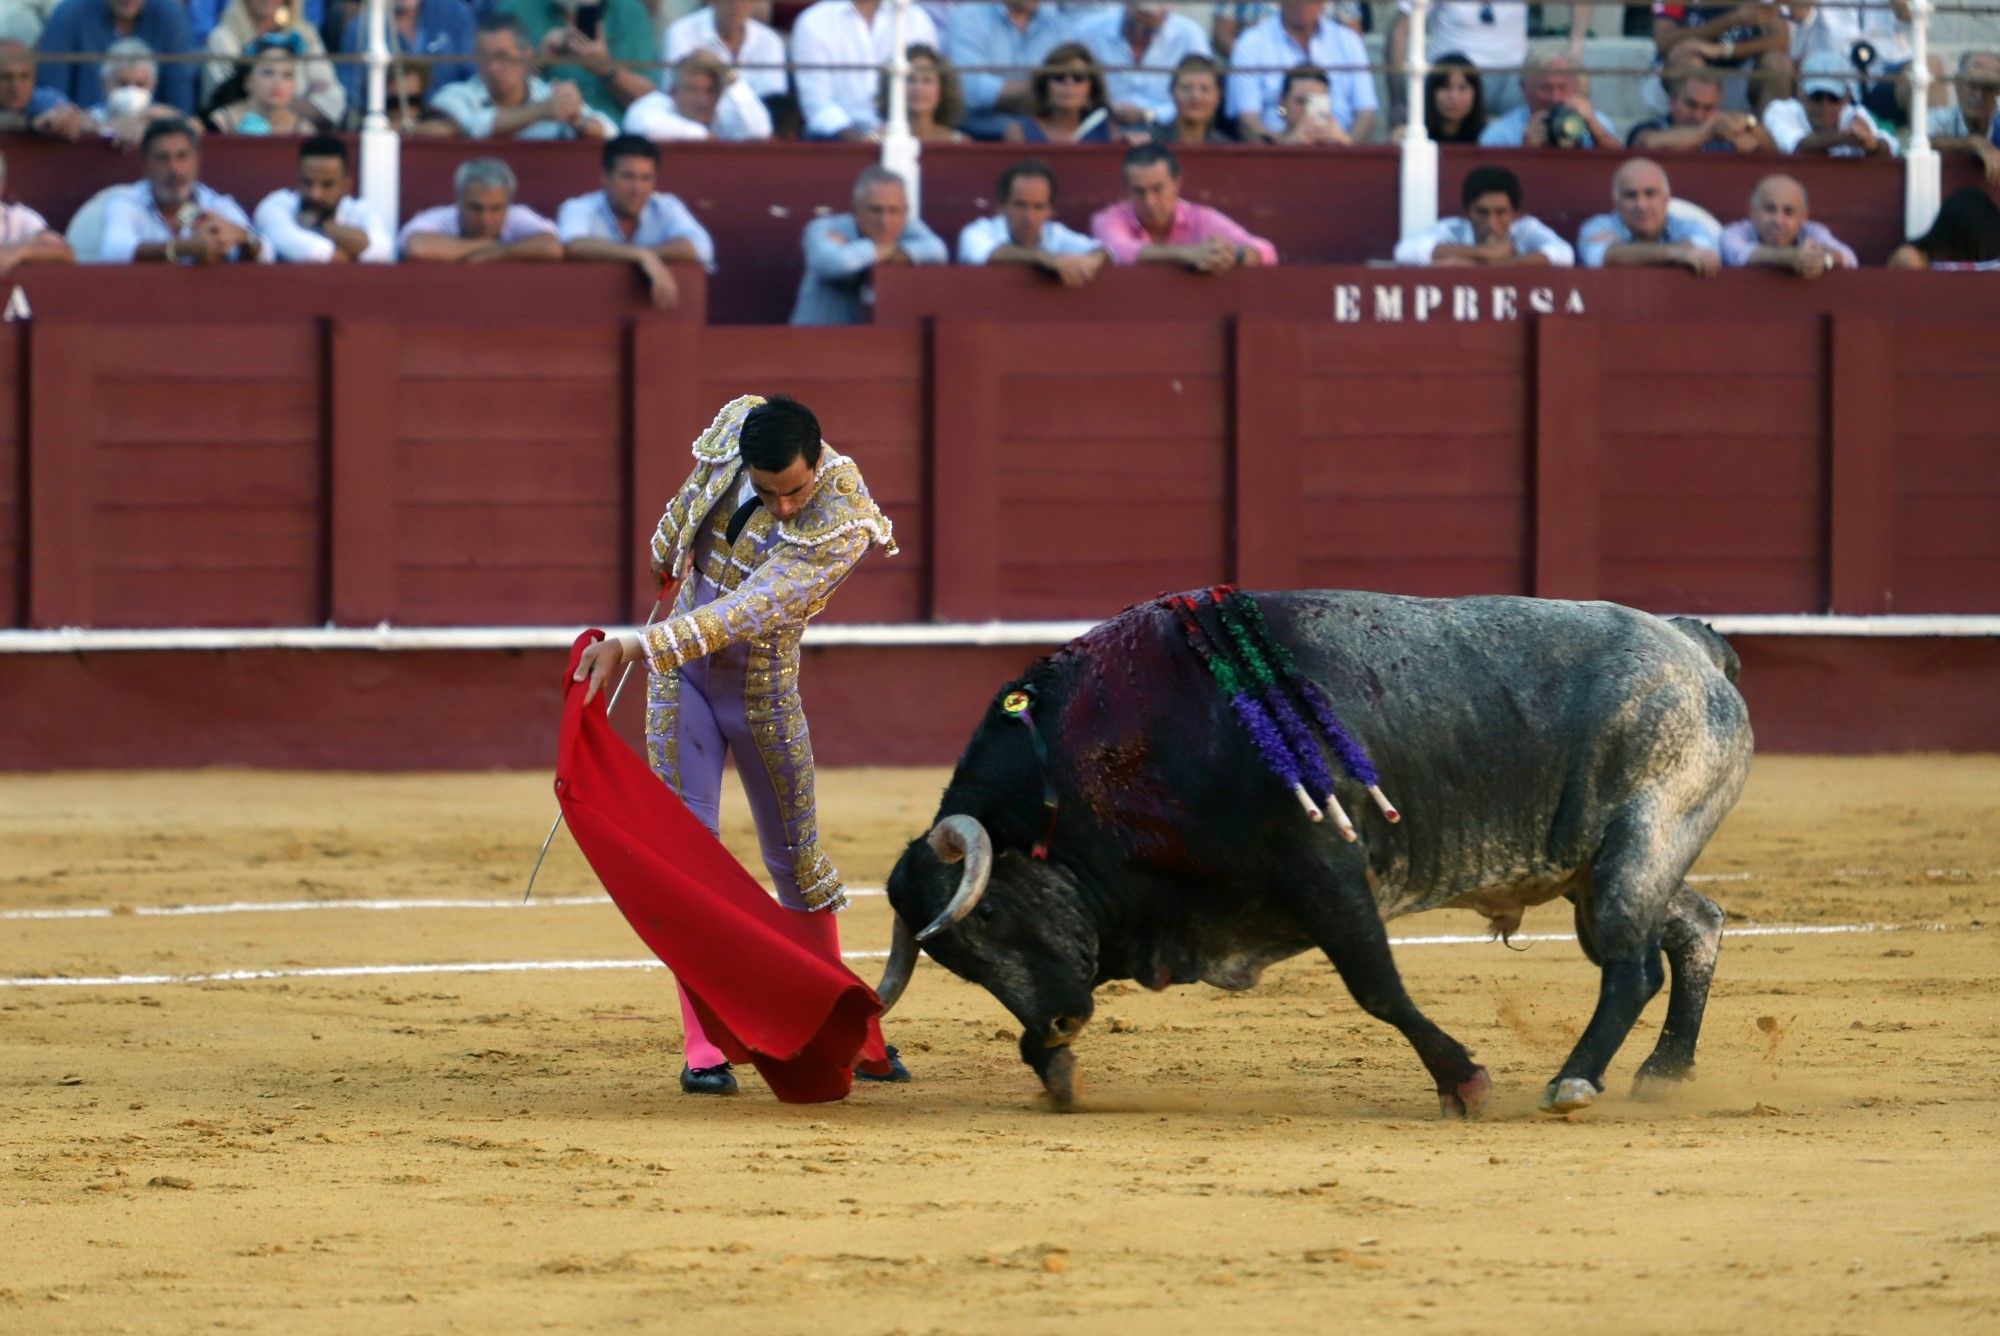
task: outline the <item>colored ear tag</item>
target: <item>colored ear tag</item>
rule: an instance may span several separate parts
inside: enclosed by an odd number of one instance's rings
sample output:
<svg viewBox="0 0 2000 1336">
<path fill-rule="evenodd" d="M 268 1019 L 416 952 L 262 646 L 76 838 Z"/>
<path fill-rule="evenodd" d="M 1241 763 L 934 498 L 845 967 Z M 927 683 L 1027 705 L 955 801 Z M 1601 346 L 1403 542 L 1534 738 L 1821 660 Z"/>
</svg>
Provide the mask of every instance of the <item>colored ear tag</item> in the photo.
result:
<svg viewBox="0 0 2000 1336">
<path fill-rule="evenodd" d="M 1005 714 L 1016 717 L 1024 715 L 1031 707 L 1031 697 L 1024 691 L 1017 690 L 1008 693 L 999 704 Z"/>
</svg>

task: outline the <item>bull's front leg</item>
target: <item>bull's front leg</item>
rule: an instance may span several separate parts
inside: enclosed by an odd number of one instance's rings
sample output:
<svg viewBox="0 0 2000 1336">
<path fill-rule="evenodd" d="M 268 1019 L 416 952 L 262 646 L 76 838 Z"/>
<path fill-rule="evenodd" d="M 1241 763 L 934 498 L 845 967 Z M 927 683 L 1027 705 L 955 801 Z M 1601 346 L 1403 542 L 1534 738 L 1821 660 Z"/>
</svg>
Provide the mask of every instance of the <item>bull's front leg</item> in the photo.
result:
<svg viewBox="0 0 2000 1336">
<path fill-rule="evenodd" d="M 1091 1012 L 1087 1009 L 1080 1015 L 1063 1015 L 1050 1018 L 1038 1025 L 1030 1023 L 1025 1026 L 1019 1044 L 1022 1058 L 1036 1073 L 1057 1110 L 1067 1112 L 1074 1108 L 1080 1085 L 1076 1060 L 1071 1047 L 1088 1022 Z"/>
</svg>

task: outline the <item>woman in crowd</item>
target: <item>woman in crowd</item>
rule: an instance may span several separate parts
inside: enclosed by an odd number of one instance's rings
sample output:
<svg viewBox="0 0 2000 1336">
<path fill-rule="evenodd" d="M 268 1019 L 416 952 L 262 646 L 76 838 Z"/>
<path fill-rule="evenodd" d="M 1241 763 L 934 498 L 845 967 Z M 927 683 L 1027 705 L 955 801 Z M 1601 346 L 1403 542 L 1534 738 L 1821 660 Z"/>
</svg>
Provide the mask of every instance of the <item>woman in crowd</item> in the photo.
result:
<svg viewBox="0 0 2000 1336">
<path fill-rule="evenodd" d="M 1171 86 L 1171 94 L 1176 113 L 1174 119 L 1154 126 L 1150 135 L 1153 142 L 1171 144 L 1235 142 L 1235 136 L 1225 129 L 1218 117 L 1221 101 L 1221 67 L 1213 58 L 1199 54 L 1190 54 L 1182 59 L 1175 68 Z"/>
<path fill-rule="evenodd" d="M 207 40 L 208 51 L 221 58 L 210 62 L 202 70 L 200 106 L 212 110 L 238 71 L 238 60 L 257 39 L 289 34 L 297 43 L 294 53 L 299 58 L 300 100 L 310 105 L 316 118 L 329 127 L 340 128 L 347 113 L 347 94 L 337 77 L 318 32 L 302 18 L 300 9 L 287 0 L 230 0 Z"/>
<path fill-rule="evenodd" d="M 1898 248 L 1887 261 L 1890 268 L 1953 270 L 2000 268 L 2000 209 L 1980 186 L 1964 186 L 1945 199 L 1929 232 Z"/>
<path fill-rule="evenodd" d="M 1438 56 L 1424 82 L 1425 124 L 1429 138 L 1438 143 L 1477 143 L 1487 121 L 1482 79 L 1475 65 L 1466 57 L 1455 53 Z M 1401 126 L 1390 138 L 1399 143 L 1404 132 Z"/>
<path fill-rule="evenodd" d="M 248 50 L 251 62 L 243 83 L 244 98 L 210 111 L 208 121 L 213 129 L 222 134 L 291 136 L 317 133 L 321 128 L 298 95 L 300 72 L 290 33 L 255 39 Z"/>
<path fill-rule="evenodd" d="M 956 70 L 943 54 L 928 45 L 918 44 L 908 47 L 907 106 L 911 132 L 918 140 L 951 142 L 964 141 L 968 137 L 956 128 L 965 115 L 965 103 L 960 79 Z M 878 97 L 878 114 L 887 122 L 891 75 L 885 69 Z"/>
<path fill-rule="evenodd" d="M 1112 125 L 1104 75 L 1093 54 L 1083 45 L 1072 42 L 1054 47 L 1031 78 L 1031 114 L 1015 118 L 1004 134 L 1009 142 L 1048 143 L 1103 143 L 1113 141 Z"/>
</svg>

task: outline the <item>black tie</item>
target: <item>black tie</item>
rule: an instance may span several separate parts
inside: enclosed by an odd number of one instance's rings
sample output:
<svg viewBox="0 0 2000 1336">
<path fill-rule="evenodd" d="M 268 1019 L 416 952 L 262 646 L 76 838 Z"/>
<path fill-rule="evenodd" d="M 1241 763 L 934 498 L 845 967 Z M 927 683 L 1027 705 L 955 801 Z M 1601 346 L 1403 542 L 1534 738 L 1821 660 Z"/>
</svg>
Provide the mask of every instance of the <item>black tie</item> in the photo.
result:
<svg viewBox="0 0 2000 1336">
<path fill-rule="evenodd" d="M 726 527 L 725 543 L 729 546 L 733 546 L 752 513 L 760 504 L 760 498 L 753 494 L 751 498 L 742 503 L 732 515 Z"/>
</svg>

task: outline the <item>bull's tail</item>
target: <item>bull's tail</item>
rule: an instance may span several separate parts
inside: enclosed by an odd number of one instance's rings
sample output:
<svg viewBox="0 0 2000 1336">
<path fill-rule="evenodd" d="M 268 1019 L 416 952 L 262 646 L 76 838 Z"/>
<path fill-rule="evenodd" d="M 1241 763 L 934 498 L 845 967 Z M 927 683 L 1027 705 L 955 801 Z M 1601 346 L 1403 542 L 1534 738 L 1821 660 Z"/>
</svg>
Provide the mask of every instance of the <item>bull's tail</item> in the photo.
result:
<svg viewBox="0 0 2000 1336">
<path fill-rule="evenodd" d="M 1730 683 L 1737 683 L 1740 672 L 1740 658 L 1728 641 L 1709 624 L 1697 618 L 1677 617 L 1668 619 L 1671 624 L 1699 646 Z"/>
</svg>

